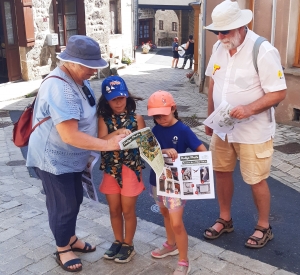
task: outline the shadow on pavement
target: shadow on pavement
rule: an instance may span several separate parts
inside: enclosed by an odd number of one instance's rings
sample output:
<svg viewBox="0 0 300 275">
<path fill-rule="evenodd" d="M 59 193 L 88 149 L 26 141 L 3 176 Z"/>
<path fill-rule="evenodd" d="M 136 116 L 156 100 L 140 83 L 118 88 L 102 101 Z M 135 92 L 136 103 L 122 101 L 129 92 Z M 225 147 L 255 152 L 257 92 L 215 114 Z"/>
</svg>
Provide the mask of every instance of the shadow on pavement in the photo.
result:
<svg viewBox="0 0 300 275">
<path fill-rule="evenodd" d="M 192 200 L 188 201 L 185 208 L 184 219 L 185 226 L 189 235 L 200 239 L 217 246 L 249 257 L 269 264 L 288 271 L 300 274 L 300 253 L 299 251 L 300 243 L 297 230 L 300 226 L 299 214 L 300 204 L 300 194 L 291 188 L 270 177 L 268 181 L 270 188 L 272 199 L 270 223 L 273 228 L 274 239 L 261 249 L 250 249 L 245 247 L 244 244 L 249 236 L 254 232 L 254 227 L 257 221 L 257 213 L 252 198 L 251 190 L 249 186 L 243 182 L 239 169 L 236 169 L 234 173 L 235 186 L 232 207 L 232 215 L 234 223 L 235 231 L 229 234 L 224 234 L 218 239 L 211 241 L 206 240 L 203 236 L 204 230 L 212 225 L 219 216 L 218 204 L 216 199 L 200 200 Z M 149 176 L 150 168 L 146 163 L 146 168 L 143 172 L 143 179 L 146 189 L 139 197 L 136 210 L 138 217 L 156 224 L 163 226 L 163 219 L 160 213 L 156 212 L 158 209 L 149 194 Z M 96 181 L 100 183 L 102 179 L 102 173 L 98 170 L 99 164 L 95 165 L 93 174 Z M 107 204 L 104 194 L 98 193 L 100 202 Z"/>
<path fill-rule="evenodd" d="M 250 187 L 243 182 L 239 169 L 234 172 L 235 190 L 232 206 L 232 214 L 235 230 L 233 233 L 223 235 L 219 238 L 213 241 L 208 242 L 225 249 L 250 257 L 288 271 L 300 274 L 300 254 L 299 250 L 300 244 L 300 240 L 298 230 L 300 226 L 299 212 L 300 206 L 300 194 L 291 188 L 270 177 L 268 181 L 270 187 L 272 199 L 270 222 L 273 228 L 275 238 L 263 248 L 257 250 L 245 248 L 244 244 L 249 236 L 254 232 L 254 227 L 257 221 L 257 216 L 251 193 Z M 219 214 L 217 200 L 192 200 L 187 203 L 184 216 L 184 221 L 188 234 L 197 238 L 202 239 L 205 228 L 211 226 Z M 153 200 L 149 195 L 148 189 L 149 167 L 147 164 L 147 168 L 143 171 L 143 179 L 147 189 L 139 197 L 137 204 L 137 214 L 140 218 L 163 226 L 163 221 L 162 216 L 158 213 Z M 102 178 L 102 172 L 98 170 L 100 164 L 96 164 L 93 173 L 96 182 L 101 182 Z M 22 111 L 10 111 L 10 115 L 13 122 L 17 120 Z M 99 200 L 106 205 L 106 200 L 103 194 L 99 194 Z M 24 158 L 26 157 L 27 147 L 21 148 Z M 32 177 L 36 177 L 33 170 L 29 168 L 29 172 Z"/>
<path fill-rule="evenodd" d="M 171 68 L 172 57 L 173 55 L 172 48 L 170 47 L 166 48 L 159 48 L 156 54 L 151 58 L 147 61 L 144 63 L 150 64 L 161 65 L 165 65 L 169 63 Z M 179 58 L 178 67 L 180 67 L 181 66 L 183 62 L 183 58 L 181 57 Z"/>
</svg>

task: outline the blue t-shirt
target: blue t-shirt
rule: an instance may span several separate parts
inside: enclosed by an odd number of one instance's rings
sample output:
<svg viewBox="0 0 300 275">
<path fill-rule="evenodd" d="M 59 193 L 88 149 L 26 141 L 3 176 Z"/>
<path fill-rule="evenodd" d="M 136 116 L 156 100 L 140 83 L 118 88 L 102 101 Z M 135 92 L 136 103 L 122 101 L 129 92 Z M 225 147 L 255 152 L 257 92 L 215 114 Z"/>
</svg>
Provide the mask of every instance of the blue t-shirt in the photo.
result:
<svg viewBox="0 0 300 275">
<path fill-rule="evenodd" d="M 155 127 L 151 130 L 157 139 L 162 149 L 174 148 L 178 153 L 185 153 L 188 148 L 194 151 L 202 144 L 202 142 L 189 127 L 180 121 L 178 121 L 173 125 L 169 127 L 163 127 L 159 125 L 153 126 Z M 150 184 L 156 186 L 156 177 L 155 173 L 152 169 L 150 172 Z"/>
<path fill-rule="evenodd" d="M 178 48 L 179 45 L 178 42 L 172 42 L 172 51 L 175 51 L 175 48 Z"/>
<path fill-rule="evenodd" d="M 55 126 L 61 122 L 73 119 L 78 120 L 78 130 L 85 133 L 96 137 L 97 131 L 96 105 L 92 107 L 89 105 L 88 100 L 84 99 L 84 94 L 80 92 L 81 87 L 76 85 L 73 80 L 58 67 L 49 74 L 56 75 L 61 77 L 67 81 L 67 83 L 61 79 L 53 78 L 48 79 L 43 82 L 39 90 L 37 98 L 34 106 L 33 125 L 37 124 L 41 120 L 46 117 L 50 116 L 51 118 L 43 123 L 34 130 L 30 137 L 27 158 L 26 166 L 31 167 L 37 167 L 41 170 L 57 175 L 65 173 L 82 172 L 87 164 L 90 153 L 90 151 L 74 147 L 63 142 Z M 92 95 L 95 97 L 91 89 L 88 81 L 83 82 L 90 90 Z"/>
</svg>

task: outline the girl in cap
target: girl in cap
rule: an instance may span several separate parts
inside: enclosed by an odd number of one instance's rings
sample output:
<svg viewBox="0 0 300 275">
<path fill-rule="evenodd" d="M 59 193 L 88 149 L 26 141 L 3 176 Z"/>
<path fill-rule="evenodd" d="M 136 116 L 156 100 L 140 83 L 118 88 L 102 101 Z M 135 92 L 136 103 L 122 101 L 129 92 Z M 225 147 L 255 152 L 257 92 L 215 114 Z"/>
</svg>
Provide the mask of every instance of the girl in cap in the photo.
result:
<svg viewBox="0 0 300 275">
<path fill-rule="evenodd" d="M 121 263 L 128 263 L 134 255 L 133 238 L 136 230 L 137 220 L 135 211 L 136 203 L 139 194 L 145 189 L 143 184 L 141 170 L 145 167 L 141 159 L 138 148 L 121 151 L 113 151 L 101 152 L 101 164 L 100 169 L 104 171 L 104 176 L 99 189 L 106 197 L 109 206 L 111 223 L 115 238 L 110 248 L 104 253 L 104 258 L 112 260 Z M 143 99 L 130 95 L 125 82 L 120 76 L 111 76 L 103 80 L 102 87 L 102 95 L 98 103 L 97 110 L 97 114 L 99 118 L 98 125 L 98 138 L 110 140 L 109 139 L 119 134 L 123 134 L 127 135 L 146 126 L 142 116 L 136 114 L 136 101 Z"/>
<path fill-rule="evenodd" d="M 188 148 L 196 152 L 207 151 L 206 147 L 202 143 L 187 125 L 186 125 L 179 120 L 175 102 L 171 94 L 165 91 L 157 91 L 151 95 L 148 101 L 148 115 L 153 117 L 156 124 L 152 130 L 157 139 L 160 144 L 163 154 L 166 154 L 175 161 L 179 153 L 185 153 Z M 156 175 L 152 169 L 150 173 L 151 194 L 154 198 L 164 218 L 167 239 L 163 246 L 151 252 L 152 257 L 160 259 L 170 255 L 175 255 L 179 254 L 179 259 L 177 267 L 172 275 L 186 275 L 190 270 L 190 266 L 188 260 L 188 236 L 182 219 L 184 208 L 186 201 L 179 198 L 166 197 L 157 195 L 156 184 Z"/>
</svg>

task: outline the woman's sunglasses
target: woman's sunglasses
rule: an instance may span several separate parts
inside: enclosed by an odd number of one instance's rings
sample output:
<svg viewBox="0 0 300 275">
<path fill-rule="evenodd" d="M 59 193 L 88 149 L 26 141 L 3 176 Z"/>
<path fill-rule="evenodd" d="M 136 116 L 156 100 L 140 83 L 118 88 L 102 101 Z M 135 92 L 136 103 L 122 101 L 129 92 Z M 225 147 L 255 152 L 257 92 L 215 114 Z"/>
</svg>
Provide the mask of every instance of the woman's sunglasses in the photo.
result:
<svg viewBox="0 0 300 275">
<path fill-rule="evenodd" d="M 210 31 L 217 35 L 219 35 L 220 32 L 222 35 L 227 35 L 230 31 L 231 30 L 220 31 L 208 30 Z"/>
</svg>

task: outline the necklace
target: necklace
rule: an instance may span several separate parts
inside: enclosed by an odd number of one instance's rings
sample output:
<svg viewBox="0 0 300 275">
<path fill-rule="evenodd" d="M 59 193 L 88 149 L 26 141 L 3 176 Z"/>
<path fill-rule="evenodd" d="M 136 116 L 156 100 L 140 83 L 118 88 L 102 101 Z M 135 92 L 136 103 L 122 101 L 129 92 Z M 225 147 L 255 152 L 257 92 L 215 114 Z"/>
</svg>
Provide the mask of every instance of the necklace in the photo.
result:
<svg viewBox="0 0 300 275">
<path fill-rule="evenodd" d="M 85 101 L 86 99 L 82 92 L 77 83 L 74 79 L 72 75 L 68 69 L 64 64 L 63 66 L 68 72 L 72 79 L 76 85 L 80 93 L 84 99 Z"/>
</svg>

